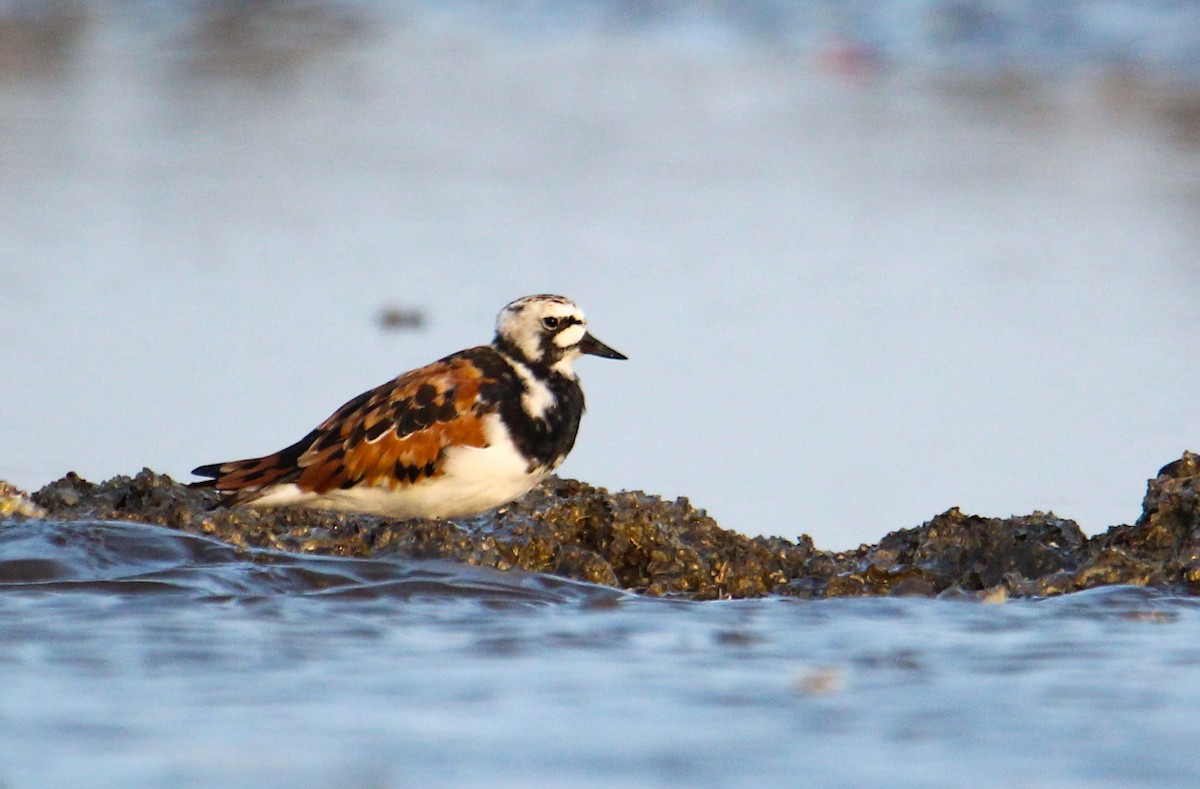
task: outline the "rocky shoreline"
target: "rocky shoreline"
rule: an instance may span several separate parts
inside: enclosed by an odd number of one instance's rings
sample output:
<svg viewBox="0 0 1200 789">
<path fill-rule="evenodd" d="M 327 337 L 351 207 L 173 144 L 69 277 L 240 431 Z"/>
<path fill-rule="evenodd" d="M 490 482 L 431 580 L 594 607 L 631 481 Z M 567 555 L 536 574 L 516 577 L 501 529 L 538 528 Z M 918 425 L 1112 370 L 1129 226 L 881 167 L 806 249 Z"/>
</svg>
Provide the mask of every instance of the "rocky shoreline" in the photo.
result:
<svg viewBox="0 0 1200 789">
<path fill-rule="evenodd" d="M 148 470 L 94 484 L 71 473 L 30 496 L 0 482 L 0 515 L 15 529 L 43 518 L 61 521 L 137 521 L 210 536 L 237 546 L 338 555 L 451 559 L 499 569 L 521 568 L 655 595 L 706 599 L 751 597 L 772 594 L 809 598 L 882 595 L 1000 598 L 1055 595 L 1107 585 L 1132 584 L 1200 595 L 1200 510 L 1197 506 L 1200 456 L 1188 451 L 1150 480 L 1139 520 L 1088 538 L 1073 521 L 1042 513 L 1001 519 L 967 515 L 954 508 L 917 527 L 888 533 L 877 543 L 846 552 L 820 551 L 809 538 L 748 537 L 726 530 L 683 498 L 672 502 L 638 492 L 613 493 L 572 480 L 552 479 L 512 505 L 476 518 L 447 521 L 395 521 L 376 517 L 285 508 L 270 510 L 221 507 L 212 491 L 191 488 Z"/>
</svg>

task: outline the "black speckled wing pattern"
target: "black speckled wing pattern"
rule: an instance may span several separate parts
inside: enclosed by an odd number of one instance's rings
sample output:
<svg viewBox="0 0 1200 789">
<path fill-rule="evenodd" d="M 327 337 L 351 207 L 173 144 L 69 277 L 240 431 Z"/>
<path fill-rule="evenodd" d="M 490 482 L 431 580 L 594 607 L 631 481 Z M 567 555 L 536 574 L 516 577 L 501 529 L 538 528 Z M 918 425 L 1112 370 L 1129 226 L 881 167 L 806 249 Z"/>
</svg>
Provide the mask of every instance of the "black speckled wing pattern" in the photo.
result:
<svg viewBox="0 0 1200 789">
<path fill-rule="evenodd" d="M 301 492 L 317 494 L 360 486 L 402 488 L 441 475 L 448 446 L 487 447 L 484 418 L 498 411 L 498 402 L 515 388 L 519 400 L 519 387 L 508 364 L 491 348 L 485 346 L 464 351 L 405 374 L 346 403 L 300 441 L 270 456 L 202 466 L 194 470 L 194 474 L 215 478 L 198 483 L 234 494 L 230 503 L 250 502 L 272 485 L 294 483 Z"/>
</svg>

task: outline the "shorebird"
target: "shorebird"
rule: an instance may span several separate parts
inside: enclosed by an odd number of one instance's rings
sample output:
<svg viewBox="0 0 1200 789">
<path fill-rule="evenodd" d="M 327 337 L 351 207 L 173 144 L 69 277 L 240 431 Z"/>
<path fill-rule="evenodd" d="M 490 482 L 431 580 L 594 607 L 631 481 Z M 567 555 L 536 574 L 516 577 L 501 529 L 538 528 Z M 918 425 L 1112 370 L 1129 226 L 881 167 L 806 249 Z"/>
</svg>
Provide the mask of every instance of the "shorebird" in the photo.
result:
<svg viewBox="0 0 1200 789">
<path fill-rule="evenodd" d="M 512 301 L 499 312 L 493 343 L 460 351 L 400 376 L 347 402 L 297 443 L 268 456 L 200 466 L 192 473 L 213 478 L 192 484 L 228 493 L 225 504 L 259 506 L 293 505 L 360 512 L 400 518 L 446 518 L 478 514 L 520 498 L 561 464 L 573 447 L 586 402 L 572 363 L 584 354 L 613 359 L 628 358 L 590 335 L 583 312 L 571 300 L 555 295 L 533 295 Z"/>
</svg>

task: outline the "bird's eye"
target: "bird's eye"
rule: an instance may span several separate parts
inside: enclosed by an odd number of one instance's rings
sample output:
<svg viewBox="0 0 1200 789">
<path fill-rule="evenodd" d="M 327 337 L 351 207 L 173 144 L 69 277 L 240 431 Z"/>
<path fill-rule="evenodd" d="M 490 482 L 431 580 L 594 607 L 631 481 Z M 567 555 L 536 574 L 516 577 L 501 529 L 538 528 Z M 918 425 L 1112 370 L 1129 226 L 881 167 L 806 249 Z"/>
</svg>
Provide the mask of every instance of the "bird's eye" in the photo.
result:
<svg viewBox="0 0 1200 789">
<path fill-rule="evenodd" d="M 542 323 L 545 328 L 549 330 L 554 330 L 558 328 L 560 322 L 559 318 L 552 316 L 543 317 Z"/>
</svg>

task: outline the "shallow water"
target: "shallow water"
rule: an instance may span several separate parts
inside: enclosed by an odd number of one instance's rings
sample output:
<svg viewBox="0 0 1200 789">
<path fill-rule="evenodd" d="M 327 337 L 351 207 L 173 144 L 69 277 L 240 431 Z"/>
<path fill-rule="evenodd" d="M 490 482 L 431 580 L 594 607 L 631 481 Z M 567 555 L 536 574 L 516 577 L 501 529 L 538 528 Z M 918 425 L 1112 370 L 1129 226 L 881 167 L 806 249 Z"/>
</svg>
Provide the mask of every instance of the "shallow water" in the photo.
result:
<svg viewBox="0 0 1200 789">
<path fill-rule="evenodd" d="M 1200 613 L 1196 602 L 1132 588 L 1115 588 L 1044 601 L 996 605 L 911 599 L 691 603 L 655 600 L 541 576 L 432 563 L 305 557 L 235 550 L 205 539 L 139 524 L 0 524 L 0 785 L 7 787 L 379 787 L 456 786 L 724 786 L 1071 787 L 1194 786 L 1200 777 L 1193 747 L 1200 733 Z"/>
<path fill-rule="evenodd" d="M 812 533 L 823 547 L 852 546 L 957 504 L 993 516 L 1050 507 L 1094 530 L 1136 517 L 1145 478 L 1200 435 L 1196 334 L 1199 129 L 1195 95 L 1200 4 L 964 2 L 594 2 L 18 4 L 0 6 L 0 474 L 32 489 L 73 468 L 94 479 L 150 466 L 183 478 L 195 464 L 272 450 L 295 439 L 350 396 L 412 366 L 481 340 L 502 301 L 527 292 L 562 290 L 584 303 L 597 334 L 632 359 L 583 369 L 591 409 L 565 473 L 597 484 L 691 497 L 728 527 L 751 533 Z M 1190 787 L 1200 784 L 1200 618 L 1194 601 L 1126 587 L 1003 605 L 909 599 L 693 603 L 655 600 L 546 577 L 435 563 L 320 558 L 245 551 L 159 528 L 126 524 L 0 524 L 0 788 L 597 786 Z M 377 317 L 387 307 L 421 313 L 421 327 L 385 332 Z"/>
</svg>

